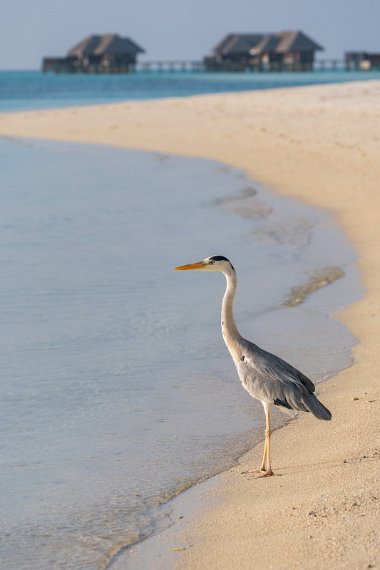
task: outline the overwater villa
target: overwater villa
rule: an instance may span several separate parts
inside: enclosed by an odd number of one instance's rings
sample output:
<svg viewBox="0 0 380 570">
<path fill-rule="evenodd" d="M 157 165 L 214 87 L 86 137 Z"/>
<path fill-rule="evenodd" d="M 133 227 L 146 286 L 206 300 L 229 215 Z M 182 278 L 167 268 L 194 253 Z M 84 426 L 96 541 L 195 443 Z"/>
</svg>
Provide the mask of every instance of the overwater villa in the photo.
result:
<svg viewBox="0 0 380 570">
<path fill-rule="evenodd" d="M 373 70 L 380 70 L 380 52 L 369 52 L 351 51 L 345 53 L 345 65 L 347 70 L 362 70 L 366 71 Z"/>
<path fill-rule="evenodd" d="M 272 33 L 229 34 L 213 48 L 212 55 L 204 57 L 204 65 L 208 71 L 241 71 L 245 70 L 270 71 L 311 71 L 313 67 L 316 52 L 325 49 L 301 31 L 290 30 Z"/>
<path fill-rule="evenodd" d="M 68 51 L 65 57 L 44 57 L 42 65 L 43 72 L 70 73 L 80 72 L 83 73 L 126 73 L 134 70 L 136 63 L 137 55 L 146 51 L 128 37 L 122 37 L 117 34 L 104 34 L 102 35 L 90 35 L 84 39 Z"/>
</svg>

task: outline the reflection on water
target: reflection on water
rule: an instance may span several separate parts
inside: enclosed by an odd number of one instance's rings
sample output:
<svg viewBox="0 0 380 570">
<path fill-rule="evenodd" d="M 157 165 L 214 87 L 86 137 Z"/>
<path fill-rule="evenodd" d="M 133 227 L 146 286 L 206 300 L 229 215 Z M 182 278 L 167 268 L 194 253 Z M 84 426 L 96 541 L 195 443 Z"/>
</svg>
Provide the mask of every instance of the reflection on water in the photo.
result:
<svg viewBox="0 0 380 570">
<path fill-rule="evenodd" d="M 331 311 L 352 300 L 357 288 L 351 264 L 354 255 L 338 230 L 320 212 L 271 195 L 233 169 L 223 169 L 219 163 L 97 147 L 66 144 L 4 140 L 0 142 L 2 160 L 0 228 L 2 374 L 0 379 L 1 401 L 1 439 L 0 478 L 2 493 L 0 528 L 3 541 L 0 560 L 4 569 L 94 568 L 120 545 L 136 541 L 160 524 L 160 504 L 190 484 L 228 466 L 261 436 L 262 410 L 241 388 L 222 340 L 219 328 L 219 304 L 225 286 L 221 275 L 173 272 L 174 266 L 218 253 L 230 257 L 240 276 L 236 312 L 242 334 L 291 361 L 317 380 L 348 364 L 353 340 L 341 324 L 326 317 Z M 290 309 L 282 306 L 290 291 L 306 282 L 311 272 L 324 267 L 341 267 L 347 275 Z M 258 203 L 266 215 L 240 215 L 257 209 Z"/>
</svg>

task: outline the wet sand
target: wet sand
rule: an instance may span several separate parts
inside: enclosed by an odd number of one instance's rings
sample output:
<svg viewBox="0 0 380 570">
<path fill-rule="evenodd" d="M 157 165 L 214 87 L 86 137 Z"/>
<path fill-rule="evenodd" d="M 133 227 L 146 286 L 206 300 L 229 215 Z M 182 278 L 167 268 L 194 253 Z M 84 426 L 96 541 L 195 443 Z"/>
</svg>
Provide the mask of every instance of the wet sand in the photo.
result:
<svg viewBox="0 0 380 570">
<path fill-rule="evenodd" d="M 380 513 L 379 469 L 380 465 L 380 391 L 378 342 L 380 330 L 380 196 L 380 81 L 248 93 L 217 95 L 71 109 L 0 115 L 0 135 L 86 142 L 213 158 L 246 170 L 251 177 L 283 193 L 332 211 L 350 238 L 359 255 L 358 264 L 366 291 L 365 298 L 337 314 L 360 340 L 354 351 L 355 364 L 317 388 L 321 399 L 333 412 L 333 422 L 325 423 L 304 415 L 275 433 L 272 442 L 273 465 L 278 477 L 258 480 L 255 474 L 241 474 L 258 467 L 262 448 L 258 446 L 244 458 L 244 463 L 219 476 L 216 483 L 204 488 L 200 509 L 185 509 L 180 520 L 161 541 L 156 551 L 157 563 L 165 554 L 180 569 L 248 569 L 264 565 L 269 568 L 373 568 L 380 565 L 379 517 Z M 127 554 L 118 564 L 128 563 Z"/>
</svg>

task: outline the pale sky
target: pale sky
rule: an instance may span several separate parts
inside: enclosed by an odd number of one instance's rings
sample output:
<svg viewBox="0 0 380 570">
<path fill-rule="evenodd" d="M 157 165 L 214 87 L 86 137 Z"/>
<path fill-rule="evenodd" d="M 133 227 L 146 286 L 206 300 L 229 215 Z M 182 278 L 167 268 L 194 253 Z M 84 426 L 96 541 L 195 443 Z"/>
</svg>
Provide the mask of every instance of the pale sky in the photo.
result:
<svg viewBox="0 0 380 570">
<path fill-rule="evenodd" d="M 147 51 L 143 59 L 201 59 L 226 34 L 232 32 L 266 32 L 287 29 L 301 29 L 326 48 L 319 57 L 342 57 L 344 50 L 357 50 L 380 51 L 380 0 L 321 0 L 313 2 L 309 0 L 234 0 L 226 2 L 221 0 L 1 0 L 0 37 L 0 69 L 38 69 L 43 56 L 61 56 L 76 43 L 89 34 L 115 32 L 132 38 Z"/>
</svg>

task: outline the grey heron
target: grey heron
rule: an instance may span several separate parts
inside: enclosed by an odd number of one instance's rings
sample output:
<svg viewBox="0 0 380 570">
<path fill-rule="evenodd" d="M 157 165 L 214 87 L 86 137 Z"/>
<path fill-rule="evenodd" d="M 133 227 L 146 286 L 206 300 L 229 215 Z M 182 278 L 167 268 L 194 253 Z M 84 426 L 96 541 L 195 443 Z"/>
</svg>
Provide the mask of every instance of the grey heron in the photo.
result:
<svg viewBox="0 0 380 570">
<path fill-rule="evenodd" d="M 229 260 L 223 256 L 212 256 L 198 262 L 176 267 L 177 270 L 219 271 L 223 273 L 227 282 L 221 309 L 221 324 L 223 337 L 237 370 L 242 385 L 249 393 L 253 397 L 261 402 L 264 408 L 266 420 L 265 438 L 263 456 L 260 469 L 264 477 L 273 475 L 270 456 L 270 441 L 271 429 L 270 425 L 271 409 L 274 405 L 285 411 L 293 410 L 307 412 L 311 412 L 317 419 L 326 420 L 331 420 L 331 413 L 317 398 L 314 393 L 315 389 L 314 383 L 301 372 L 277 356 L 266 351 L 242 337 L 237 328 L 233 314 L 233 303 L 237 286 L 237 279 L 235 269 Z"/>
</svg>

